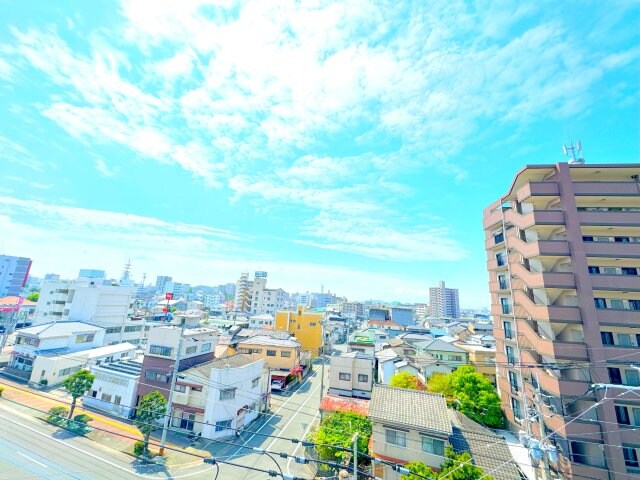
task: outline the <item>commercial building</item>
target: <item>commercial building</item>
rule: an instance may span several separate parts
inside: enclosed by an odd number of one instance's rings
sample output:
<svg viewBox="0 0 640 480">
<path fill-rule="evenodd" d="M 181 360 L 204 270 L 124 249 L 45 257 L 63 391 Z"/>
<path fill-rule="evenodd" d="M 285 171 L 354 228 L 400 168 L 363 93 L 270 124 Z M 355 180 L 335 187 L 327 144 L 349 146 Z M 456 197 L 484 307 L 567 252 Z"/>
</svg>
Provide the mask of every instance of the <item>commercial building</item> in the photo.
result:
<svg viewBox="0 0 640 480">
<path fill-rule="evenodd" d="M 403 326 L 409 326 L 415 324 L 414 317 L 414 309 L 407 307 L 391 307 L 391 320 Z"/>
<path fill-rule="evenodd" d="M 302 349 L 308 351 L 313 358 L 320 354 L 321 348 L 323 344 L 323 334 L 322 323 L 324 316 L 324 312 L 317 312 L 308 310 L 299 305 L 296 311 L 277 311 L 275 318 L 275 330 L 288 332 L 295 337 L 298 342 L 300 342 Z"/>
<path fill-rule="evenodd" d="M 365 317 L 365 308 L 364 304 L 357 302 L 345 302 L 341 304 L 340 312 L 343 317 L 350 319 L 361 319 Z"/>
<path fill-rule="evenodd" d="M 84 277 L 73 281 L 47 281 L 43 282 L 33 318 L 33 325 L 40 325 L 56 321 L 76 321 L 88 323 L 107 329 L 104 341 L 106 345 L 126 341 L 139 344 L 143 336 L 140 322 L 136 322 L 132 317 L 135 287 L 104 284 L 101 280 L 88 277 Z"/>
<path fill-rule="evenodd" d="M 95 377 L 91 389 L 83 398 L 83 406 L 92 408 L 125 418 L 130 418 L 134 416 L 137 397 L 137 392 L 142 366 L 141 359 L 132 359 L 128 358 L 106 363 L 96 364 L 90 367 L 90 371 Z"/>
<path fill-rule="evenodd" d="M 510 426 L 515 430 L 531 429 L 535 438 L 546 437 L 559 449 L 560 461 L 551 467 L 568 478 L 579 479 L 607 478 L 612 480 L 640 478 L 640 443 L 636 429 L 640 424 L 640 397 L 627 388 L 640 385 L 640 372 L 636 367 L 640 358 L 640 164 L 594 165 L 561 163 L 554 165 L 531 165 L 519 170 L 506 193 L 484 210 L 484 227 L 496 346 L 497 384 Z M 529 410 L 535 405 L 534 398 L 542 399 L 542 413 L 534 423 Z M 595 383 L 610 384 L 605 390 L 592 388 Z"/>
<path fill-rule="evenodd" d="M 155 289 L 156 287 L 156 292 L 161 293 L 161 294 L 167 292 L 167 288 L 170 283 L 172 283 L 172 277 L 170 276 L 157 276 L 156 280 Z"/>
<path fill-rule="evenodd" d="M 23 257 L 0 255 L 0 297 L 11 296 L 19 296 L 26 283 L 32 263 L 31 259 Z"/>
<path fill-rule="evenodd" d="M 440 281 L 437 287 L 431 287 L 429 290 L 430 299 L 429 304 L 430 317 L 441 318 L 450 318 L 455 319 L 460 318 L 459 296 L 458 289 L 446 288 L 444 281 Z"/>
<path fill-rule="evenodd" d="M 333 355 L 330 357 L 329 370 L 329 394 L 341 396 L 370 399 L 373 384 L 375 359 L 373 356 L 364 354 L 360 352 L 352 352 L 339 355 Z"/>
</svg>

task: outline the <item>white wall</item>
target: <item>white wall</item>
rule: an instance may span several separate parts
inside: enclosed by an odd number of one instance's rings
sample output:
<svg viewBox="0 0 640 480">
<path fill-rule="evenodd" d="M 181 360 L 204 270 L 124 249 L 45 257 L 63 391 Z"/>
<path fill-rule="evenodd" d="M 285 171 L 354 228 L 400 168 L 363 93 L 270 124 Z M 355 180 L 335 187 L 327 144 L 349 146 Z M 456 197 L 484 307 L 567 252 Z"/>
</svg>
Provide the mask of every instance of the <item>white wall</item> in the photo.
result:
<svg viewBox="0 0 640 480">
<path fill-rule="evenodd" d="M 83 397 L 83 404 L 95 408 L 112 413 L 127 418 L 131 417 L 135 406 L 138 383 L 139 378 L 133 378 L 129 375 L 123 374 L 116 372 L 102 370 L 100 367 L 92 366 L 91 371 L 96 377 L 91 390 L 87 395 Z M 121 398 L 120 405 L 114 405 L 116 395 Z M 111 395 L 110 400 L 106 398 L 102 400 L 103 395 Z M 95 397 L 92 396 L 95 391 Z"/>
</svg>

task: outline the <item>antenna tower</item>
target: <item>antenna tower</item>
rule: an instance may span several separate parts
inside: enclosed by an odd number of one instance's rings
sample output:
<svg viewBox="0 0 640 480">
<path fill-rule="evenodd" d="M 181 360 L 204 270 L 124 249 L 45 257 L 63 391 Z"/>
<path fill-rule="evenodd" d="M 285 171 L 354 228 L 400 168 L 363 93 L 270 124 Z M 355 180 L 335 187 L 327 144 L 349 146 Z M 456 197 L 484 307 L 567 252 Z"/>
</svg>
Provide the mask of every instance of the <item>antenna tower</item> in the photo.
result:
<svg viewBox="0 0 640 480">
<path fill-rule="evenodd" d="M 583 164 L 585 163 L 583 155 L 582 146 L 579 140 L 575 146 L 572 140 L 569 146 L 563 144 L 563 151 L 566 157 L 571 157 L 568 162 L 570 164 Z"/>
<path fill-rule="evenodd" d="M 122 280 L 128 280 L 130 277 L 131 268 L 131 264 L 130 257 L 125 265 L 122 276 Z"/>
</svg>

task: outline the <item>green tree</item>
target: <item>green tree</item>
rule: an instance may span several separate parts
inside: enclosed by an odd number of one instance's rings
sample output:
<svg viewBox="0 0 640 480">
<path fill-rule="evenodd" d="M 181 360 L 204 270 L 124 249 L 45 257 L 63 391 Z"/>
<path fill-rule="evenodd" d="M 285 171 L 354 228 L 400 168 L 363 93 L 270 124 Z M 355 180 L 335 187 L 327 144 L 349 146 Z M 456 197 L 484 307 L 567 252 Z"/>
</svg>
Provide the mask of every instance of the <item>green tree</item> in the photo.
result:
<svg viewBox="0 0 640 480">
<path fill-rule="evenodd" d="M 372 430 L 372 425 L 370 420 L 365 416 L 352 412 L 337 412 L 329 415 L 323 420 L 318 430 L 310 434 L 310 440 L 318 444 L 323 445 L 316 447 L 321 459 L 332 461 L 339 460 L 343 460 L 350 453 L 325 445 L 333 445 L 346 448 L 352 448 L 352 440 L 355 432 L 359 433 L 357 444 L 357 448 L 360 453 L 368 454 L 368 445 Z"/>
<path fill-rule="evenodd" d="M 95 376 L 85 369 L 76 372 L 68 377 L 62 382 L 62 386 L 72 395 L 72 401 L 69 413 L 67 419 L 71 419 L 75 408 L 77 399 L 85 394 L 91 387 L 95 379 Z"/>
<path fill-rule="evenodd" d="M 158 390 L 150 392 L 148 395 L 143 396 L 137 409 L 134 424 L 140 431 L 144 438 L 143 456 L 148 456 L 149 451 L 148 447 L 150 434 L 158 427 L 157 421 L 163 418 L 166 412 L 166 399 Z"/>
<path fill-rule="evenodd" d="M 408 469 L 417 475 L 410 474 L 401 476 L 402 480 L 424 480 L 424 477 L 434 479 L 438 479 L 438 474 L 429 467 L 423 463 L 418 461 L 406 463 L 404 467 Z"/>
<path fill-rule="evenodd" d="M 415 376 L 407 372 L 399 372 L 391 377 L 389 383 L 390 386 L 395 387 L 414 390 L 424 390 L 424 384 Z"/>
<path fill-rule="evenodd" d="M 504 417 L 501 407 L 501 402 L 495 388 L 485 376 L 475 371 L 474 367 L 468 365 L 460 367 L 455 371 L 449 375 L 449 379 L 452 392 L 458 403 L 458 409 L 470 418 L 491 428 L 502 428 L 504 425 Z"/>
<path fill-rule="evenodd" d="M 453 397 L 453 392 L 450 381 L 450 375 L 439 373 L 434 373 L 429 379 L 427 383 L 427 390 L 431 392 L 440 393 L 448 397 Z"/>
<path fill-rule="evenodd" d="M 401 480 L 421 480 L 425 477 L 435 480 L 439 479 L 456 480 L 478 480 L 482 478 L 484 480 L 492 480 L 491 476 L 485 476 L 484 471 L 479 467 L 472 463 L 470 454 L 466 452 L 456 454 L 450 446 L 445 451 L 446 458 L 439 473 L 434 472 L 430 467 L 421 462 L 410 462 L 404 466 L 416 474 L 403 475 Z"/>
<path fill-rule="evenodd" d="M 39 291 L 35 291 L 27 296 L 26 299 L 30 301 L 37 302 L 39 298 Z"/>
</svg>

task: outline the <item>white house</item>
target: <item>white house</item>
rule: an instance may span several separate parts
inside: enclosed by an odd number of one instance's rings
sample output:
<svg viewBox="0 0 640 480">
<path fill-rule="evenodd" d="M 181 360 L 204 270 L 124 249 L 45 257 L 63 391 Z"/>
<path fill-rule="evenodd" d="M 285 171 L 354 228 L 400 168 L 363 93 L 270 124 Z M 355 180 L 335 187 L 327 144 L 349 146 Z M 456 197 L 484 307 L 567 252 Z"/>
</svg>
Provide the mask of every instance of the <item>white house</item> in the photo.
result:
<svg viewBox="0 0 640 480">
<path fill-rule="evenodd" d="M 73 353 L 63 354 L 46 354 L 38 355 L 34 360 L 32 372 L 30 379 L 30 384 L 48 385 L 48 386 L 60 384 L 63 380 L 75 372 L 82 369 L 88 369 L 92 366 L 113 362 L 125 358 L 135 358 L 137 346 L 127 343 L 121 343 L 119 344 L 105 346 Z"/>
<path fill-rule="evenodd" d="M 215 439 L 230 436 L 255 420 L 266 406 L 269 374 L 262 359 L 254 360 L 249 356 L 237 354 L 214 360 L 183 371 L 180 375 L 173 398 L 172 428 L 201 434 L 203 438 Z"/>
<path fill-rule="evenodd" d="M 333 355 L 330 357 L 329 372 L 329 388 L 328 393 L 334 395 L 370 399 L 373 383 L 375 359 L 372 355 L 368 355 L 357 351 L 338 355 Z"/>
<path fill-rule="evenodd" d="M 253 315 L 249 317 L 249 328 L 257 329 L 270 328 L 274 328 L 274 316 L 269 314 L 264 314 L 262 315 Z"/>
<path fill-rule="evenodd" d="M 105 363 L 98 365 L 93 365 L 90 369 L 95 378 L 92 388 L 83 398 L 83 406 L 89 407 L 127 418 L 132 417 L 135 410 L 137 391 L 142 366 L 141 357 L 135 360 L 129 359 L 118 360 L 112 363 Z"/>
</svg>

